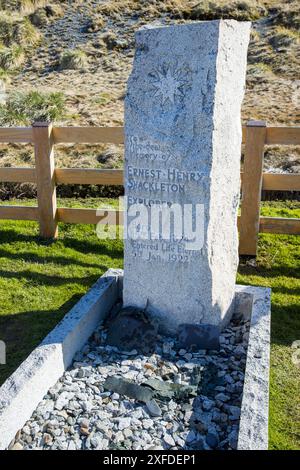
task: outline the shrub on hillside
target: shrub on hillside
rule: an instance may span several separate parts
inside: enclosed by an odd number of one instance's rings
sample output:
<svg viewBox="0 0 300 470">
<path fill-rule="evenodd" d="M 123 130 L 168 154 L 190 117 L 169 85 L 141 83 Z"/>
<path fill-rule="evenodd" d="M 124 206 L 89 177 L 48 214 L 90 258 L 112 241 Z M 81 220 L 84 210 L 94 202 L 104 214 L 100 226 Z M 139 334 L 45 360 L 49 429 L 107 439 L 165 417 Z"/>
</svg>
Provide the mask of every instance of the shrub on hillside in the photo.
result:
<svg viewBox="0 0 300 470">
<path fill-rule="evenodd" d="M 78 49 L 70 49 L 64 52 L 63 52 L 59 60 L 59 66 L 62 70 L 69 69 L 83 69 L 87 64 L 87 57 L 84 51 L 82 51 Z"/>
<path fill-rule="evenodd" d="M 24 52 L 22 47 L 16 44 L 14 44 L 14 45 L 10 47 L 0 46 L 0 68 L 6 71 L 11 71 L 17 69 L 23 64 L 25 57 Z"/>
<path fill-rule="evenodd" d="M 41 27 L 45 26 L 51 21 L 64 15 L 64 11 L 62 7 L 59 5 L 46 5 L 45 7 L 41 7 L 36 9 L 33 13 L 29 15 L 29 18 L 33 25 L 37 27 Z"/>
<path fill-rule="evenodd" d="M 30 11 L 40 5 L 44 3 L 45 0 L 0 0 L 0 9 L 6 10 L 9 11 L 17 11 L 26 12 Z"/>
<path fill-rule="evenodd" d="M 295 1 L 290 3 L 286 2 L 282 2 L 285 3 L 281 5 L 277 5 L 276 9 L 276 13 L 272 19 L 272 23 L 278 25 L 295 29 L 296 30 L 300 28 L 300 15 L 299 2 Z"/>
<path fill-rule="evenodd" d="M 300 34 L 298 32 L 282 27 L 277 27 L 270 38 L 270 42 L 272 46 L 276 49 L 285 48 L 289 47 L 291 44 L 295 43 L 299 43 Z"/>
<path fill-rule="evenodd" d="M 31 91 L 27 93 L 21 92 L 15 92 L 9 96 L 5 104 L 0 105 L 0 126 L 25 125 L 29 125 L 35 121 L 48 121 L 46 122 L 56 121 L 62 118 L 64 114 L 65 104 L 64 94 L 59 92 L 47 93 L 41 93 L 37 91 Z"/>
<path fill-rule="evenodd" d="M 233 19 L 241 21 L 247 21 L 256 20 L 265 15 L 267 11 L 264 7 L 258 6 L 256 1 L 250 0 L 244 0 L 242 1 L 238 0 L 230 2 L 220 1 L 213 1 L 205 0 L 193 5 L 190 9 L 188 8 L 185 15 L 186 18 L 194 20 L 210 20 L 222 18 L 223 19 Z"/>
<path fill-rule="evenodd" d="M 7 47 L 9 47 L 14 44 L 14 43 L 27 48 L 29 46 L 35 46 L 40 40 L 40 35 L 36 29 L 31 23 L 28 18 L 24 18 L 18 15 L 6 14 L 1 13 L 0 20 L 0 42 L 4 44 Z"/>
</svg>

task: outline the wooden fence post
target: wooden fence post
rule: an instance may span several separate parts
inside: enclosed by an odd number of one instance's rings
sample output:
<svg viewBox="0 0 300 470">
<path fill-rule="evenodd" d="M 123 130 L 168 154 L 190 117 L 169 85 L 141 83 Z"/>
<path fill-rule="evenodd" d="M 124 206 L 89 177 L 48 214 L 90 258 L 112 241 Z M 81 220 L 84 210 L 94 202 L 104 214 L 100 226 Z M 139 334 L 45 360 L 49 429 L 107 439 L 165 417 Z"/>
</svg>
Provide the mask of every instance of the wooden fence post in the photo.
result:
<svg viewBox="0 0 300 470">
<path fill-rule="evenodd" d="M 239 255 L 245 255 L 256 256 L 257 252 L 257 247 L 259 228 L 260 208 L 263 172 L 263 163 L 264 147 L 266 139 L 266 123 L 263 121 L 248 121 L 246 131 L 246 140 L 244 162 L 243 173 L 242 198 L 240 224 Z"/>
<path fill-rule="evenodd" d="M 56 195 L 55 170 L 53 137 L 52 132 L 52 123 L 35 122 L 33 126 L 34 147 L 37 185 L 38 209 L 40 236 L 43 238 L 57 238 L 58 234 L 57 214 Z"/>
</svg>

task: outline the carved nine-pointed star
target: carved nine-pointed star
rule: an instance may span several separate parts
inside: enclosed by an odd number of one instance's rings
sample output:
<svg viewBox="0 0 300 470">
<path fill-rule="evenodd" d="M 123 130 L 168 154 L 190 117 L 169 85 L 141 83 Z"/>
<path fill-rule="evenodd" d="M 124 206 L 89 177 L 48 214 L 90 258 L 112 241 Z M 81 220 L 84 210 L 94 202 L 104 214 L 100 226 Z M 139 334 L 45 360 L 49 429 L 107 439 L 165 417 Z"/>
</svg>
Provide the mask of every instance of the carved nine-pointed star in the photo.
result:
<svg viewBox="0 0 300 470">
<path fill-rule="evenodd" d="M 152 84 L 156 89 L 154 96 L 160 96 L 163 104 L 168 100 L 173 104 L 175 100 L 175 95 L 183 96 L 184 94 L 180 88 L 184 83 L 184 81 L 175 77 L 172 73 L 170 69 L 165 73 L 159 71 L 157 72 L 156 81 Z"/>
</svg>

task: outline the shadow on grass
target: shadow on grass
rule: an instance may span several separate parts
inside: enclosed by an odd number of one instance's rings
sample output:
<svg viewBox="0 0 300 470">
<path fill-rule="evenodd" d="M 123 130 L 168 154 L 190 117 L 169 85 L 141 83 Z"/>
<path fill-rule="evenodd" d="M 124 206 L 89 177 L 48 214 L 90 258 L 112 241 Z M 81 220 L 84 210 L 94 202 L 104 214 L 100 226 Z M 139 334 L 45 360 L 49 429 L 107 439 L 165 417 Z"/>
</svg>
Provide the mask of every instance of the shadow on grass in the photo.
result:
<svg viewBox="0 0 300 470">
<path fill-rule="evenodd" d="M 282 265 L 277 267 L 273 267 L 268 269 L 260 266 L 256 267 L 252 267 L 241 264 L 239 266 L 239 274 L 246 276 L 259 276 L 265 278 L 271 278 L 269 279 L 280 277 L 292 277 L 296 279 L 300 279 L 300 270 L 292 266 L 288 266 Z"/>
<path fill-rule="evenodd" d="M 272 302 L 271 319 L 271 343 L 274 344 L 286 346 L 290 346 L 296 340 L 300 340 L 300 320 L 299 303 L 290 304 L 286 305 L 281 305 L 274 301 Z"/>
<path fill-rule="evenodd" d="M 123 247 L 116 244 L 116 240 L 99 240 L 96 236 L 94 242 L 85 239 L 81 240 L 74 238 L 74 236 L 63 236 L 57 240 L 44 240 L 40 238 L 35 234 L 25 234 L 12 230 L 6 230 L 1 232 L 0 243 L 10 243 L 19 242 L 33 243 L 38 246 L 51 246 L 56 243 L 63 244 L 64 247 L 72 249 L 83 254 L 87 254 L 106 255 L 113 259 L 117 259 L 123 256 Z"/>
<path fill-rule="evenodd" d="M 73 277 L 75 276 L 67 277 L 62 277 L 62 274 L 52 276 L 47 274 L 34 272 L 30 269 L 17 272 L 6 271 L 4 270 L 0 270 L 0 277 L 10 279 L 14 279 L 25 280 L 30 283 L 35 283 L 36 285 L 57 286 L 61 286 L 65 284 L 75 283 L 76 284 L 78 283 L 86 285 L 92 285 L 98 279 L 99 275 L 96 274 L 85 277 Z M 107 266 L 99 264 L 98 268 L 105 272 L 108 268 Z"/>
<path fill-rule="evenodd" d="M 123 246 L 116 246 L 115 240 L 102 241 L 98 240 L 99 241 L 94 243 L 84 240 L 80 240 L 72 238 L 64 237 L 62 241 L 66 248 L 71 248 L 75 250 L 84 254 L 86 253 L 95 254 L 99 254 L 106 255 L 113 259 L 117 259 L 123 256 Z"/>
<path fill-rule="evenodd" d="M 268 269 L 267 268 L 239 265 L 239 274 L 248 278 L 240 279 L 238 283 L 255 286 L 259 285 L 259 281 L 255 280 L 251 281 L 251 276 L 256 276 L 268 280 L 268 285 L 271 289 L 272 293 L 271 300 L 271 343 L 277 345 L 290 346 L 293 341 L 300 339 L 300 320 L 299 303 L 294 299 L 300 295 L 300 286 L 291 284 L 291 279 L 299 280 L 299 269 L 296 267 L 284 267 Z M 283 279 L 281 283 L 281 279 L 286 277 L 290 285 L 286 285 Z"/>
<path fill-rule="evenodd" d="M 7 365 L 0 365 L 0 385 L 4 382 L 32 351 L 57 324 L 70 309 L 79 301 L 82 296 L 81 294 L 75 294 L 66 302 L 57 309 L 49 310 L 30 311 L 22 312 L 16 312 L 16 314 L 0 316 L 0 336 L 6 345 L 6 355 Z"/>
<path fill-rule="evenodd" d="M 77 260 L 72 257 L 57 256 L 55 255 L 51 256 L 45 255 L 39 255 L 33 252 L 27 251 L 25 254 L 24 252 L 12 253 L 10 251 L 6 250 L 0 248 L 0 259 L 1 257 L 18 261 L 21 260 L 31 263 L 35 263 L 42 264 L 50 263 L 63 265 L 68 265 L 70 264 L 80 266 L 82 267 L 99 268 L 99 263 L 87 263 Z"/>
</svg>

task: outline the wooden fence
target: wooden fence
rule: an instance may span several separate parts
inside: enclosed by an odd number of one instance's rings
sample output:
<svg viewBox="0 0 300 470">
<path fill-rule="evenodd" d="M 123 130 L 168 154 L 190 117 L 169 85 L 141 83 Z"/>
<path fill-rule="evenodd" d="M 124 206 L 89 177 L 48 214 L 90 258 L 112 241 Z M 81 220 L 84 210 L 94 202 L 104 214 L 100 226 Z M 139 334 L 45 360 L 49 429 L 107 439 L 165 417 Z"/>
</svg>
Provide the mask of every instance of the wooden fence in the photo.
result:
<svg viewBox="0 0 300 470">
<path fill-rule="evenodd" d="M 122 212 L 109 211 L 102 217 L 97 216 L 97 209 L 85 209 L 57 208 L 56 201 L 56 185 L 60 183 L 67 184 L 84 184 L 123 185 L 123 170 L 97 169 L 65 169 L 55 168 L 54 151 L 55 144 L 86 144 L 107 143 L 120 144 L 124 143 L 123 127 L 54 127 L 50 124 L 44 123 L 35 123 L 32 127 L 24 128 L 0 128 L 0 143 L 30 143 L 34 144 L 35 162 L 35 168 L 0 168 L 0 182 L 29 182 L 37 184 L 37 207 L 13 206 L 0 206 L 0 219 L 29 220 L 38 221 L 40 229 L 40 235 L 44 238 L 54 238 L 58 236 L 58 222 L 92 224 L 110 221 L 122 224 L 123 220 Z M 256 255 L 258 232 L 300 235 L 300 219 L 286 218 L 260 217 L 261 190 L 290 191 L 300 191 L 300 175 L 290 174 L 277 174 L 263 173 L 263 158 L 265 145 L 300 145 L 300 127 L 267 127 L 265 123 L 260 121 L 249 121 L 247 126 L 243 127 L 243 142 L 245 146 L 244 166 L 242 176 L 242 193 L 241 214 L 238 221 L 240 236 L 240 244 L 239 251 L 241 255 Z"/>
</svg>

